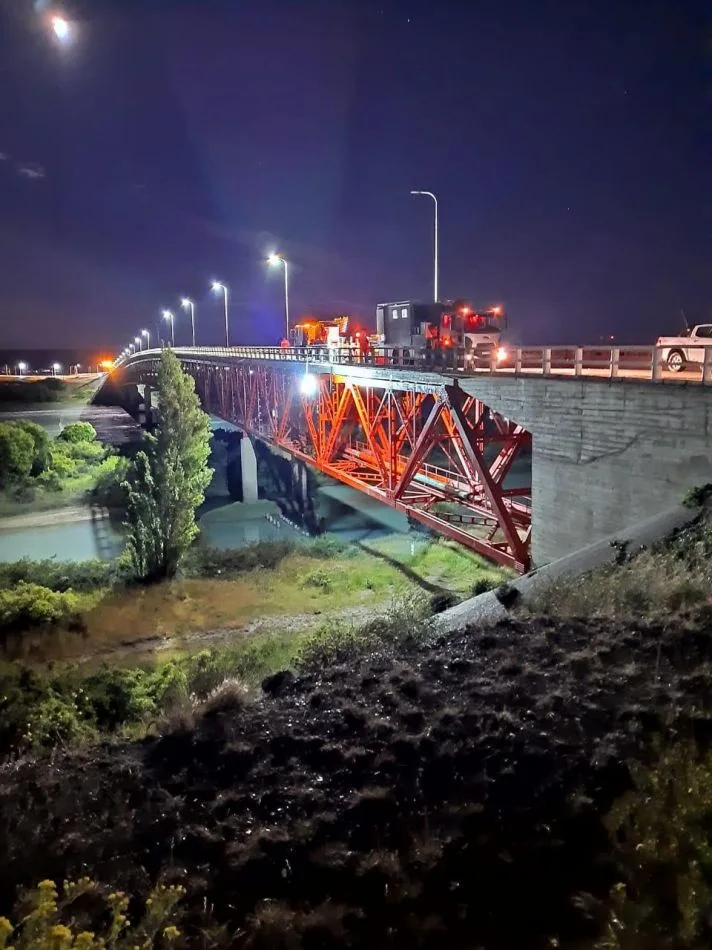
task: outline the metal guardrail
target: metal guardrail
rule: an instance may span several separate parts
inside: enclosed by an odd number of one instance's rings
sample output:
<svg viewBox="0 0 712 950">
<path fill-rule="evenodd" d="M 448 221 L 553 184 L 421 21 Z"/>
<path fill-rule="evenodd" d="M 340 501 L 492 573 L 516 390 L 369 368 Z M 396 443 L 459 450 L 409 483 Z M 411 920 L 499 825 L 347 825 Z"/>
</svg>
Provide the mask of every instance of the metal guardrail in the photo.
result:
<svg viewBox="0 0 712 950">
<path fill-rule="evenodd" d="M 453 372 L 466 375 L 479 375 L 568 377 L 629 378 L 653 381 L 677 378 L 712 385 L 712 346 L 685 346 L 686 353 L 694 353 L 695 359 L 687 361 L 683 374 L 669 371 L 662 354 L 669 348 L 624 346 L 616 347 L 585 347 L 565 345 L 548 347 L 525 347 L 507 348 L 506 358 L 472 356 L 458 347 L 436 352 L 413 351 L 407 347 L 375 347 L 367 354 L 362 354 L 350 347 L 217 347 L 179 347 L 174 350 L 182 357 L 258 360 L 320 365 L 368 366 L 415 369 L 432 372 Z M 158 355 L 159 349 L 139 351 L 116 365 Z"/>
</svg>

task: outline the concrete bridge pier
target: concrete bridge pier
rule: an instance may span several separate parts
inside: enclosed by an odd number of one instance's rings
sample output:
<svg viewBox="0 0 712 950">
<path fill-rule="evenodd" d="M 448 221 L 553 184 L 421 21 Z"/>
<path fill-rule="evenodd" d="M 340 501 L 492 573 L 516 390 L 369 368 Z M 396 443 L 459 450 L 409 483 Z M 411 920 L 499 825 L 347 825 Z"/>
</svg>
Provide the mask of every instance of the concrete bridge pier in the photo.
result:
<svg viewBox="0 0 712 950">
<path fill-rule="evenodd" d="M 240 451 L 242 486 L 242 499 L 243 503 L 252 503 L 258 501 L 259 494 L 258 485 L 258 476 L 257 459 L 254 446 L 250 436 L 246 433 L 242 431 L 240 443 Z"/>
<path fill-rule="evenodd" d="M 292 478 L 292 495 L 298 506 L 303 511 L 309 506 L 310 502 L 309 496 L 308 474 L 306 465 L 300 459 L 293 459 L 291 464 Z"/>
</svg>

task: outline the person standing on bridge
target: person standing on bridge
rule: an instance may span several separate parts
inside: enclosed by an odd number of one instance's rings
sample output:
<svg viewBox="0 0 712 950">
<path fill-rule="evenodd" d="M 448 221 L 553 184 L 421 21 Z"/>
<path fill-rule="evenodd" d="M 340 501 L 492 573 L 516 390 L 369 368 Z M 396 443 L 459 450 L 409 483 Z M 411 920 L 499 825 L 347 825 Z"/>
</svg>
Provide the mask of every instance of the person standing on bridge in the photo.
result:
<svg viewBox="0 0 712 950">
<path fill-rule="evenodd" d="M 280 348 L 284 349 L 289 348 L 290 348 L 291 345 L 289 341 L 286 337 L 282 337 L 279 344 Z"/>
</svg>

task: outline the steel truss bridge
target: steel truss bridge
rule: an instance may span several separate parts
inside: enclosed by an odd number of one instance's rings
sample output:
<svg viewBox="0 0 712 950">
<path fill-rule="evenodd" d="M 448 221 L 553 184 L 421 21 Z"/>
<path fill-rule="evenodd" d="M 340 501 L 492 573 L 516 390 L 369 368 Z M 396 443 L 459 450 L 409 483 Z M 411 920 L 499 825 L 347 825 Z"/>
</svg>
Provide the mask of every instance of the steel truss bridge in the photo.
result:
<svg viewBox="0 0 712 950">
<path fill-rule="evenodd" d="M 524 572 L 530 568 L 531 484 L 513 489 L 504 484 L 519 454 L 531 452 L 531 436 L 520 424 L 502 417 L 460 388 L 457 380 L 475 375 L 506 376 L 582 377 L 646 380 L 657 386 L 672 378 L 705 385 L 712 383 L 712 347 L 698 353 L 698 364 L 672 377 L 663 367 L 661 350 L 651 347 L 567 347 L 514 348 L 506 365 L 471 365 L 453 351 L 440 366 L 401 349 L 376 350 L 364 363 L 349 349 L 253 347 L 174 349 L 186 370 L 192 375 L 205 409 L 340 481 L 396 509 L 432 529 L 505 566 Z M 119 362 L 114 371 L 127 381 L 154 385 L 160 350 L 146 350 Z"/>
<path fill-rule="evenodd" d="M 175 349 L 185 370 L 193 376 L 204 409 L 233 423 L 247 434 L 281 449 L 335 479 L 401 511 L 422 524 L 503 565 L 524 573 L 530 566 L 531 487 L 507 488 L 504 483 L 518 454 L 531 448 L 531 436 L 519 425 L 492 412 L 479 400 L 464 393 L 453 380 L 436 373 L 360 365 L 349 366 L 232 354 L 225 350 Z M 155 384 L 160 350 L 138 352 L 114 371 L 128 382 Z"/>
</svg>

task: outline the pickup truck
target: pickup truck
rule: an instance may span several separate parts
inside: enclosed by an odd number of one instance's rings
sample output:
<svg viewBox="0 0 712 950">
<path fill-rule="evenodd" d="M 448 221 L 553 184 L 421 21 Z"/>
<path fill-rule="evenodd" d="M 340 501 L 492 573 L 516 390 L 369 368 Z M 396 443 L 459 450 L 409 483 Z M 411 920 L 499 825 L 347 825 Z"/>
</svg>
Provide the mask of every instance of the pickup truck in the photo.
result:
<svg viewBox="0 0 712 950">
<path fill-rule="evenodd" d="M 701 364 L 704 360 L 705 348 L 712 345 L 712 324 L 702 324 L 694 327 L 688 335 L 672 337 L 660 337 L 657 342 L 657 347 L 662 349 L 662 358 L 671 372 L 679 372 L 685 369 L 688 363 Z"/>
</svg>

